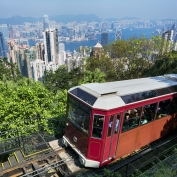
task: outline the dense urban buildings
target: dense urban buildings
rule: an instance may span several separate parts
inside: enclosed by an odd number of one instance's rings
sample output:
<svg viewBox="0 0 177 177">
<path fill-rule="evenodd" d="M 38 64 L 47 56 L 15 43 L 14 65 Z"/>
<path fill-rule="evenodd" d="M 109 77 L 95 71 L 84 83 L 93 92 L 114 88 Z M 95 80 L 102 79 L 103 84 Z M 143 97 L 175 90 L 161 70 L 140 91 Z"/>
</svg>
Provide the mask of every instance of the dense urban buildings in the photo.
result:
<svg viewBox="0 0 177 177">
<path fill-rule="evenodd" d="M 21 73 L 25 76 L 29 78 L 33 78 L 41 81 L 44 74 L 45 70 L 50 70 L 54 71 L 62 65 L 66 65 L 68 72 L 77 67 L 82 67 L 84 62 L 84 58 L 88 57 L 92 55 L 100 59 L 104 46 L 110 43 L 109 34 L 113 35 L 112 41 L 117 40 L 122 38 L 122 31 L 126 29 L 134 30 L 135 29 L 144 28 L 142 29 L 154 28 L 154 35 L 162 36 L 165 40 L 169 42 L 168 49 L 177 50 L 177 38 L 176 27 L 173 20 L 159 20 L 155 21 L 136 19 L 126 19 L 114 21 L 90 22 L 85 21 L 81 22 L 74 21 L 70 22 L 63 23 L 54 21 L 49 21 L 48 15 L 44 15 L 43 20 L 33 23 L 26 22 L 20 25 L 14 25 L 0 24 L 0 57 L 7 57 L 10 62 L 16 63 Z M 76 47 L 72 50 L 68 50 L 67 45 L 75 42 L 81 45 L 88 42 L 93 45 L 85 45 Z M 167 27 L 172 26 L 171 29 Z"/>
</svg>

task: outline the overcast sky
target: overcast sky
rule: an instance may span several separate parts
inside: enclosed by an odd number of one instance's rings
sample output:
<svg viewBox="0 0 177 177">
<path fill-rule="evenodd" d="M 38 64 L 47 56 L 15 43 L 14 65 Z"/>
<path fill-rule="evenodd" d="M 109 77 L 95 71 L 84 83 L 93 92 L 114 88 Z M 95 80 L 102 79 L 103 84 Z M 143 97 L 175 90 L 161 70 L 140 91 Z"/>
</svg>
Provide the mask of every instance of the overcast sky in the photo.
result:
<svg viewBox="0 0 177 177">
<path fill-rule="evenodd" d="M 144 19 L 163 19 L 170 18 L 177 19 L 177 0 L 0 0 L 0 18 L 5 18 L 13 16 L 18 15 L 26 17 L 28 16 L 37 17 L 41 17 L 45 14 L 52 16 L 67 14 L 90 14 L 92 13 L 96 15 L 101 18 L 119 18 L 127 16 L 128 17 L 138 17 Z"/>
</svg>

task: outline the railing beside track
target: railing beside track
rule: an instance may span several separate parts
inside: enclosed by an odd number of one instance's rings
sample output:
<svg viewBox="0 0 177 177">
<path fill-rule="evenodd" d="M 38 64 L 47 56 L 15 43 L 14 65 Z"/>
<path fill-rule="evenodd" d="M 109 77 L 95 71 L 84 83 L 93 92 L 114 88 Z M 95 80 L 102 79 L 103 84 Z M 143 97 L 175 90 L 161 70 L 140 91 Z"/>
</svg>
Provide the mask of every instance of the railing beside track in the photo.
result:
<svg viewBox="0 0 177 177">
<path fill-rule="evenodd" d="M 30 147 L 29 142 L 28 142 L 24 140 L 31 136 L 30 135 L 38 134 L 41 138 L 44 143 L 48 142 L 61 136 L 64 134 L 64 129 L 65 121 L 53 118 L 43 119 L 45 118 L 35 118 L 31 119 L 25 119 L 20 123 L 24 123 L 25 127 L 21 129 L 13 128 L 9 130 L 3 131 L 0 132 L 0 155 L 10 153 L 18 149 L 18 148 L 22 148 L 25 152 L 25 148 Z M 5 127 L 11 127 L 11 125 L 17 124 L 18 126 L 18 122 L 14 122 L 6 124 L 1 124 L 1 127 L 7 128 Z M 38 122 L 34 125 L 30 124 L 33 122 Z M 45 122 L 45 126 L 44 124 L 40 124 L 41 121 Z M 31 144 L 31 148 L 33 148 L 32 146 Z M 39 137 L 38 140 L 39 142 Z M 28 125 L 29 123 L 29 127 Z"/>
</svg>

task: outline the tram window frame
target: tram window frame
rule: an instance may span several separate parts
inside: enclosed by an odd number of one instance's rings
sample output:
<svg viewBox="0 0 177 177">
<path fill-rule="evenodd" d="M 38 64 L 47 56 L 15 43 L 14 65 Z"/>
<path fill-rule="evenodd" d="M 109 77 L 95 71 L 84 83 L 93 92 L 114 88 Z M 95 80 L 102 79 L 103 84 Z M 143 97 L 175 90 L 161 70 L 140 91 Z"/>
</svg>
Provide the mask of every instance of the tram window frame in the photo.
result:
<svg viewBox="0 0 177 177">
<path fill-rule="evenodd" d="M 149 104 L 143 106 L 143 108 L 140 122 L 140 126 L 141 126 L 145 125 L 154 121 L 156 116 L 158 106 L 158 102 L 153 103 Z"/>
<path fill-rule="evenodd" d="M 109 118 L 109 122 L 108 126 L 107 137 L 109 137 L 118 133 L 120 125 L 120 114 L 112 114 L 114 115 L 110 115 Z"/>
<path fill-rule="evenodd" d="M 108 126 L 107 137 L 110 137 L 112 133 L 112 131 L 114 127 L 113 128 L 114 123 L 114 119 L 115 115 L 110 115 L 109 118 L 109 122 Z"/>
<path fill-rule="evenodd" d="M 98 114 L 94 114 L 93 116 L 93 120 L 92 133 L 92 138 L 96 138 L 101 139 L 103 138 L 103 130 L 105 122 L 105 115 Z"/>
<path fill-rule="evenodd" d="M 159 119 L 161 119 L 165 117 L 170 115 L 169 107 L 170 101 L 171 103 L 172 99 L 165 99 L 167 100 L 163 100 L 159 102 L 157 111 L 156 116 L 157 121 Z M 166 105 L 167 103 L 168 105 Z"/>
<path fill-rule="evenodd" d="M 124 118 L 122 127 L 122 131 L 123 133 L 133 129 L 139 127 L 141 117 L 142 111 L 142 107 L 140 106 L 141 107 L 132 108 L 128 110 L 127 109 L 124 113 Z"/>
</svg>

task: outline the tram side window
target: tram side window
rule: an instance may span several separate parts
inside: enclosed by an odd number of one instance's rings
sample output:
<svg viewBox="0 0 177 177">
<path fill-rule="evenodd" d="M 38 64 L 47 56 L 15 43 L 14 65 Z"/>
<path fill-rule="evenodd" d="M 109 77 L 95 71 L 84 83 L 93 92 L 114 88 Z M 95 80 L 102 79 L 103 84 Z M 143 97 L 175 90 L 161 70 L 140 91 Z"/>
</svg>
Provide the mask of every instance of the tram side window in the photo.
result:
<svg viewBox="0 0 177 177">
<path fill-rule="evenodd" d="M 172 114 L 177 113 L 177 97 L 173 98 L 171 101 L 170 99 L 169 108 L 169 114 Z"/>
<path fill-rule="evenodd" d="M 88 133 L 89 129 L 90 116 L 91 110 L 91 109 L 82 103 L 78 101 L 70 96 L 69 95 L 68 100 L 67 117 L 74 125 L 80 128 L 86 133 Z"/>
<path fill-rule="evenodd" d="M 102 115 L 94 115 L 94 120 L 92 133 L 92 137 L 98 138 L 102 138 L 102 133 L 103 129 L 104 119 L 105 117 Z"/>
<path fill-rule="evenodd" d="M 153 121 L 156 113 L 157 103 L 152 103 L 154 104 L 149 104 L 144 106 L 143 108 L 141 120 L 141 125 L 143 125 L 149 123 Z"/>
<path fill-rule="evenodd" d="M 156 115 L 157 119 L 165 117 L 170 114 L 170 108 L 171 100 L 164 100 L 160 102 L 159 103 L 159 104 L 157 112 L 157 117 Z"/>
<path fill-rule="evenodd" d="M 122 131 L 123 132 L 124 132 L 137 127 L 139 126 L 139 122 L 142 110 L 142 109 L 143 108 L 140 107 L 136 108 L 125 111 L 124 118 L 123 126 Z"/>
</svg>

